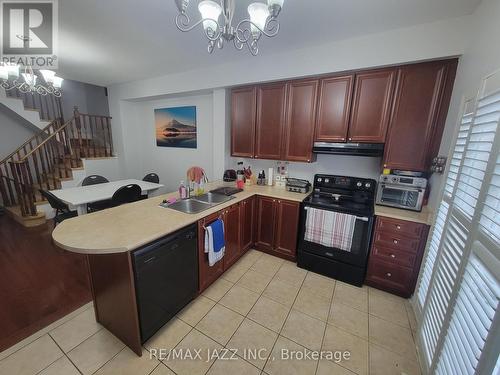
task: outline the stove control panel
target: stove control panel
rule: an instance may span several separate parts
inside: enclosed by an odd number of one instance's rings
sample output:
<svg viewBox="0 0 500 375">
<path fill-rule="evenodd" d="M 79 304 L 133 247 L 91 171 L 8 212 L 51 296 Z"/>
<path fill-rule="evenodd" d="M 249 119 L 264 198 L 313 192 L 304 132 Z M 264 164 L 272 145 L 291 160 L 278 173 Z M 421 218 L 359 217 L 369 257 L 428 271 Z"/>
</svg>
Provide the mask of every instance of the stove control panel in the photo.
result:
<svg viewBox="0 0 500 375">
<path fill-rule="evenodd" d="M 346 189 L 354 191 L 366 191 L 371 192 L 375 191 L 376 185 L 376 181 L 371 179 L 366 179 L 354 177 L 342 176 L 327 175 L 317 174 L 314 179 L 314 186 L 315 190 L 325 188 L 336 189 L 334 188 Z"/>
</svg>

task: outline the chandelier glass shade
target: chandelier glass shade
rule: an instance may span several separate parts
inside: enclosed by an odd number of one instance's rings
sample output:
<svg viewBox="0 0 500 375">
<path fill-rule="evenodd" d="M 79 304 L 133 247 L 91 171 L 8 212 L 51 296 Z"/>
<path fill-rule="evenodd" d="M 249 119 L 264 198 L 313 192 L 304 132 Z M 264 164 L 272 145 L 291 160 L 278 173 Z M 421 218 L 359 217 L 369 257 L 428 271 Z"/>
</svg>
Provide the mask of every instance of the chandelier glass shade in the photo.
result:
<svg viewBox="0 0 500 375">
<path fill-rule="evenodd" d="M 62 93 L 61 88 L 63 79 L 57 76 L 55 72 L 50 70 L 39 70 L 37 74 L 29 65 L 24 67 L 24 72 L 20 73 L 20 66 L 15 64 L 2 63 L 0 66 L 0 86 L 7 91 L 17 89 L 23 93 L 37 93 L 44 96 L 49 95 L 53 95 L 56 97 L 61 97 Z M 39 83 L 42 80 L 44 84 Z"/>
<path fill-rule="evenodd" d="M 208 52 L 212 53 L 217 45 L 218 49 L 222 49 L 225 43 L 232 41 L 236 49 L 241 50 L 246 46 L 253 56 L 257 55 L 259 51 L 258 47 L 258 43 L 262 35 L 269 37 L 273 37 L 277 35 L 279 31 L 279 23 L 277 18 L 283 6 L 284 0 L 267 0 L 267 3 L 255 2 L 250 4 L 247 9 L 249 18 L 241 20 L 233 27 L 233 19 L 236 0 L 204 0 L 199 2 L 198 7 L 201 19 L 193 23 L 187 13 L 190 0 L 175 0 L 179 11 L 175 19 L 176 27 L 183 32 L 187 32 L 202 24 L 205 35 L 208 40 Z"/>
</svg>

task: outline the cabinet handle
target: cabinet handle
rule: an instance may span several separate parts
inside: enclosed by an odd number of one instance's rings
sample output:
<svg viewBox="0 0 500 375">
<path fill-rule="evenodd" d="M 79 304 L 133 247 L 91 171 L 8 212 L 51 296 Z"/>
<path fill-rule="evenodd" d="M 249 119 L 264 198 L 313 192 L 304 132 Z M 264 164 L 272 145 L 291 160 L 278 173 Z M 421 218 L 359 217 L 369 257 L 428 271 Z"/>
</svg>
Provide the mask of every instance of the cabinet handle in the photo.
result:
<svg viewBox="0 0 500 375">
<path fill-rule="evenodd" d="M 396 258 L 396 255 L 394 254 L 390 254 L 390 257 L 394 259 Z"/>
<path fill-rule="evenodd" d="M 273 202 L 276 202 L 275 198 L 274 200 L 273 198 Z"/>
<path fill-rule="evenodd" d="M 278 199 L 278 203 L 281 203 L 280 199 L 279 201 Z"/>
<path fill-rule="evenodd" d="M 398 244 L 399 241 L 396 239 L 394 239 L 393 242 L 394 244 Z"/>
<path fill-rule="evenodd" d="M 387 273 L 386 274 L 387 277 L 391 277 L 393 275 L 389 272 Z"/>
<path fill-rule="evenodd" d="M 310 162 L 310 159 L 307 159 L 307 162 Z"/>
<path fill-rule="evenodd" d="M 349 139 L 350 140 L 352 140 L 351 136 Z"/>
<path fill-rule="evenodd" d="M 397 224 L 399 225 L 396 225 L 396 227 L 399 231 L 401 229 L 401 225 Z"/>
</svg>

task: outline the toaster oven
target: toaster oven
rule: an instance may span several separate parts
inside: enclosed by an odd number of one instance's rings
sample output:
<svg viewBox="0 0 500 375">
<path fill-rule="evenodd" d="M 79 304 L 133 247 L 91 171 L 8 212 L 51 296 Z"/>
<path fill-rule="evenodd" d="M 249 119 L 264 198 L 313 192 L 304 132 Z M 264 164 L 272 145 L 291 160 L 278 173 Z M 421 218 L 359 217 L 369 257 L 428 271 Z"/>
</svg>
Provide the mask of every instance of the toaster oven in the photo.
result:
<svg viewBox="0 0 500 375">
<path fill-rule="evenodd" d="M 418 177 L 394 175 L 380 175 L 376 199 L 376 204 L 415 211 L 421 211 L 427 187 L 427 179 L 422 177 Z"/>
</svg>

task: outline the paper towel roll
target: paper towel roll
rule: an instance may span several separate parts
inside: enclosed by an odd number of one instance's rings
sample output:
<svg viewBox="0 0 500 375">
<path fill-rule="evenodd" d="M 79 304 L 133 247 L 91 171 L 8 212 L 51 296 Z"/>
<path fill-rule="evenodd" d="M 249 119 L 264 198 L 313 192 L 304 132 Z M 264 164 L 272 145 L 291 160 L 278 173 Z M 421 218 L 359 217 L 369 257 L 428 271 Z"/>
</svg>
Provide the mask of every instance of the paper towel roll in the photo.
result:
<svg viewBox="0 0 500 375">
<path fill-rule="evenodd" d="M 269 168 L 268 170 L 267 181 L 267 185 L 269 186 L 273 186 L 274 179 L 273 174 L 274 174 L 274 170 L 273 168 Z"/>
</svg>

